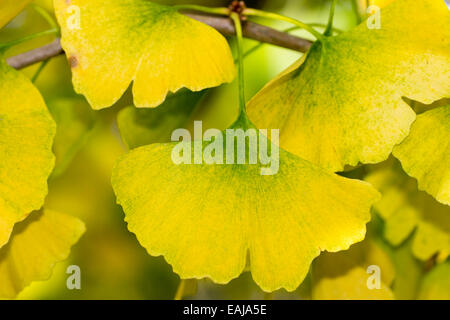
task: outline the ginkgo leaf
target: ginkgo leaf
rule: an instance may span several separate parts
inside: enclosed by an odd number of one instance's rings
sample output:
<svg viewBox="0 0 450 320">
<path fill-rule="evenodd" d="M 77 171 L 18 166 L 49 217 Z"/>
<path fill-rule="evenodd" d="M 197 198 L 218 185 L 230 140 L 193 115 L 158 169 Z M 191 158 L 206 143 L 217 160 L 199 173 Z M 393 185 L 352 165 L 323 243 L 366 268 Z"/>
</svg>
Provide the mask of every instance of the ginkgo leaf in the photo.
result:
<svg viewBox="0 0 450 320">
<path fill-rule="evenodd" d="M 412 251 L 414 256 L 422 260 L 427 260 L 432 258 L 436 253 L 439 261 L 445 260 L 450 254 L 450 207 L 439 203 L 426 193 L 417 189 L 417 184 L 415 180 L 409 177 L 402 171 L 398 162 L 389 161 L 384 164 L 380 165 L 380 168 L 370 173 L 365 179 L 375 187 L 382 193 L 382 198 L 374 206 L 375 211 L 385 220 L 385 226 L 384 235 L 389 242 L 395 246 L 401 245 L 414 231 L 412 245 Z"/>
<path fill-rule="evenodd" d="M 438 265 L 434 268 L 424 277 L 419 293 L 418 299 L 427 300 L 450 300 L 450 261 L 446 261 L 448 262 Z"/>
<path fill-rule="evenodd" d="M 353 245 L 349 250 L 337 253 L 324 253 L 314 261 L 312 277 L 314 281 L 312 293 L 312 297 L 317 300 L 330 299 L 337 299 L 342 300 L 353 299 L 357 300 L 366 299 L 373 299 L 380 300 L 393 299 L 394 297 L 390 287 L 395 277 L 395 272 L 394 267 L 387 253 L 373 240 L 374 234 L 369 232 L 364 241 L 360 243 Z M 368 285 L 377 285 L 371 281 L 371 275 L 377 276 L 373 272 L 378 272 L 380 282 L 378 290 Z"/>
<path fill-rule="evenodd" d="M 393 151 L 394 156 L 399 159 L 406 173 L 418 180 L 419 189 L 426 191 L 439 201 L 450 206 L 450 105 L 431 110 L 419 115 L 411 128 L 410 134 L 400 145 L 395 147 Z"/>
<path fill-rule="evenodd" d="M 0 247 L 6 243 L 13 227 L 14 223 L 23 220 L 31 211 L 40 209 L 47 193 L 47 179 L 54 165 L 54 157 L 51 150 L 53 138 L 55 134 L 55 124 L 48 111 L 43 99 L 38 91 L 25 76 L 8 66 L 5 61 L 0 59 Z"/>
<path fill-rule="evenodd" d="M 350 245 L 363 239 L 365 234 L 365 225 L 370 219 L 370 205 L 378 199 L 378 192 L 364 182 L 345 178 L 326 172 L 310 163 L 282 150 L 279 151 L 279 173 L 261 176 L 261 166 L 253 164 L 174 164 L 171 155 L 176 143 L 165 143 L 137 148 L 121 158 L 113 171 L 112 182 L 118 201 L 124 209 L 129 230 L 136 234 L 138 239 L 152 256 L 163 255 L 182 279 L 210 277 L 216 283 L 226 283 L 240 274 L 245 269 L 248 253 L 253 280 L 266 292 L 282 288 L 292 291 L 302 282 L 313 259 L 325 250 L 334 252 L 347 249 Z M 197 147 L 189 142 L 181 142 L 181 146 L 188 148 L 194 154 Z M 204 151 L 212 145 L 206 142 L 202 145 Z M 223 155 L 231 151 L 225 148 Z M 241 128 L 237 125 L 231 128 Z"/>
<path fill-rule="evenodd" d="M 235 75 L 235 68 L 230 49 L 224 37 L 214 29 L 179 13 L 171 7 L 160 5 L 144 0 L 113 0 L 109 1 L 97 0 L 54 0 L 56 15 L 61 26 L 62 38 L 61 42 L 73 71 L 73 83 L 76 91 L 86 96 L 94 110 L 109 107 L 119 99 L 133 80 L 134 103 L 138 107 L 155 107 L 163 102 L 168 92 L 175 92 L 183 87 L 195 91 L 232 81 Z"/>
<path fill-rule="evenodd" d="M 416 113 L 402 100 L 404 96 L 427 104 L 450 94 L 450 13 L 442 0 L 398 0 L 381 10 L 381 29 L 369 29 L 364 22 L 353 30 L 315 43 L 306 55 L 288 70 L 270 83 L 249 102 L 248 109 L 250 119 L 260 128 L 280 128 L 280 145 L 286 150 L 329 170 L 340 171 L 347 165 L 355 165 L 359 163 L 376 163 L 386 159 L 394 146 L 402 141 L 407 135 Z"/>
<path fill-rule="evenodd" d="M 154 109 L 138 109 L 133 106 L 127 107 L 120 111 L 117 117 L 117 122 L 121 136 L 125 143 L 130 149 L 158 142 L 169 142 L 172 132 L 176 129 L 185 127 L 194 111 L 202 98 L 206 94 L 203 92 L 191 92 L 187 90 L 175 94 L 167 98 L 165 102 L 158 108 Z"/>
<path fill-rule="evenodd" d="M 0 249 L 0 298 L 14 298 L 19 292 L 33 281 L 42 280 L 49 278 L 55 263 L 66 259 L 69 255 L 71 246 L 75 244 L 84 232 L 85 230 L 84 224 L 79 220 L 71 216 L 47 210 L 34 213 L 24 221 L 16 225 L 9 241 L 8 244 Z"/>
<path fill-rule="evenodd" d="M 4 26 L 9 22 L 23 10 L 32 0 L 2 0 L 0 3 L 0 29 Z"/>
</svg>

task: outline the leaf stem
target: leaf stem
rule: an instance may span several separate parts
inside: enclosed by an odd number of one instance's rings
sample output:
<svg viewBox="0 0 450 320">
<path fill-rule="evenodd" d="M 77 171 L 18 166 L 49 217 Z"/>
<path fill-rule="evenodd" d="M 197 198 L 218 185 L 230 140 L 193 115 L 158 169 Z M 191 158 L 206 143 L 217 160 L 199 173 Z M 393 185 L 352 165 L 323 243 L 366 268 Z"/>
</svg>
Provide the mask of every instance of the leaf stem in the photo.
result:
<svg viewBox="0 0 450 320">
<path fill-rule="evenodd" d="M 230 15 L 230 11 L 228 8 L 222 7 L 215 8 L 202 6 L 198 5 L 190 5 L 186 4 L 188 5 L 176 5 L 171 7 L 177 10 L 192 10 L 206 13 L 229 16 Z"/>
<path fill-rule="evenodd" d="M 14 46 L 21 44 L 21 43 L 29 41 L 39 37 L 55 34 L 55 35 L 59 33 L 59 29 L 57 28 L 53 28 L 48 30 L 47 30 L 33 34 L 26 36 L 25 37 L 1 44 L 0 45 L 0 49 L 8 49 Z"/>
<path fill-rule="evenodd" d="M 319 32 L 309 25 L 298 20 L 285 16 L 278 14 L 250 8 L 246 8 L 243 12 L 243 15 L 249 16 L 253 16 L 276 20 L 279 20 L 287 22 L 297 26 L 303 29 L 304 29 L 313 35 L 316 39 L 320 41 L 324 40 L 324 36 Z"/>
<path fill-rule="evenodd" d="M 241 18 L 238 13 L 233 12 L 230 16 L 234 23 L 235 24 L 237 41 L 238 61 L 238 66 L 239 100 L 239 107 L 240 115 L 245 114 L 246 105 L 245 98 L 245 94 L 244 65 L 243 60 L 244 62 L 243 47 L 243 34 L 242 29 Z"/>
<path fill-rule="evenodd" d="M 332 4 L 331 5 L 328 22 L 327 26 L 323 34 L 323 35 L 328 36 L 330 36 L 332 33 L 334 16 L 335 14 L 335 9 L 337 1 L 338 0 L 333 0 Z"/>
<path fill-rule="evenodd" d="M 50 60 L 51 59 L 46 59 L 48 60 L 44 60 L 39 66 L 37 70 L 33 76 L 31 80 L 32 83 L 35 83 L 37 79 Z"/>
</svg>

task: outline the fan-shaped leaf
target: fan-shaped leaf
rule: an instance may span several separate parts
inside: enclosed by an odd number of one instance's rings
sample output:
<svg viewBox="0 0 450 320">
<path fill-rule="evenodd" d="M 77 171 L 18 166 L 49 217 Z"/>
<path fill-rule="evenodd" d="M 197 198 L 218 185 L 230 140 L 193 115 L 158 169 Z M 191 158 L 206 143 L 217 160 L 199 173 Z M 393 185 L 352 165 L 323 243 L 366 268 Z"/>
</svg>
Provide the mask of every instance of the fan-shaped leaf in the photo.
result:
<svg viewBox="0 0 450 320">
<path fill-rule="evenodd" d="M 231 81 L 235 75 L 235 67 L 229 47 L 225 39 L 213 28 L 185 16 L 170 7 L 160 5 L 144 0 L 54 0 L 56 13 L 62 32 L 62 45 L 72 66 L 74 89 L 79 93 L 84 94 L 94 109 L 109 107 L 119 99 L 132 81 L 135 105 L 139 107 L 155 107 L 163 102 L 168 92 L 174 92 L 183 87 L 196 91 Z"/>
<path fill-rule="evenodd" d="M 50 277 L 52 269 L 56 263 L 67 258 L 69 254 L 71 246 L 77 242 L 85 230 L 84 224 L 76 218 L 48 210 L 34 213 L 24 221 L 16 225 L 9 241 L 7 245 L 0 249 L 0 298 L 14 298 L 19 292 L 33 281 L 41 280 L 45 280 Z"/>
<path fill-rule="evenodd" d="M 119 202 L 125 211 L 129 229 L 137 235 L 138 239 L 151 255 L 163 255 L 182 278 L 198 278 L 209 277 L 218 283 L 226 283 L 240 274 L 245 266 L 248 253 L 253 279 L 263 290 L 272 291 L 282 287 L 292 291 L 300 284 L 308 271 L 311 262 L 322 250 L 335 251 L 347 249 L 350 245 L 363 239 L 365 234 L 365 225 L 370 218 L 369 208 L 378 197 L 378 193 L 368 184 L 330 174 L 299 158 L 282 150 L 279 155 L 279 170 L 276 175 L 261 176 L 260 165 L 240 164 L 185 164 L 175 165 L 170 157 L 176 143 L 165 143 L 138 148 L 121 158 L 113 171 L 112 183 Z M 204 142 L 203 149 L 210 145 Z M 230 150 L 225 149 L 224 155 Z"/>
<path fill-rule="evenodd" d="M 47 179 L 54 165 L 54 157 L 51 151 L 52 143 L 55 132 L 55 125 L 40 94 L 27 78 L 7 65 L 4 60 L 0 60 L 0 247 L 6 243 L 13 227 L 14 223 L 23 220 L 31 211 L 40 209 L 47 193 Z"/>
<path fill-rule="evenodd" d="M 419 115 L 411 128 L 410 134 L 399 146 L 395 147 L 393 153 L 400 161 L 405 171 L 412 177 L 417 178 L 419 188 L 427 192 L 433 196 L 439 201 L 450 206 L 450 105 L 431 110 Z"/>
<path fill-rule="evenodd" d="M 442 0 L 397 0 L 381 11 L 381 29 L 369 29 L 365 22 L 349 32 L 315 43 L 305 57 L 268 85 L 249 102 L 248 110 L 250 119 L 260 128 L 280 128 L 280 143 L 283 148 L 307 160 L 333 171 L 341 171 L 346 164 L 375 163 L 386 159 L 394 146 L 406 137 L 416 115 L 401 97 L 405 97 L 426 103 L 450 95 L 450 13 Z"/>
</svg>

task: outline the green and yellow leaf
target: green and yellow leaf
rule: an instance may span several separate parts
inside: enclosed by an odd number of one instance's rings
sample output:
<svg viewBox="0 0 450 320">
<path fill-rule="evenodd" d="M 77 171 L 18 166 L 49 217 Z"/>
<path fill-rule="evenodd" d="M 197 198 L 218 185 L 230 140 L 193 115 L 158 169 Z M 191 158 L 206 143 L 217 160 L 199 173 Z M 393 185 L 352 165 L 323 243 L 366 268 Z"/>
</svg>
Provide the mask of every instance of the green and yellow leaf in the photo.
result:
<svg viewBox="0 0 450 320">
<path fill-rule="evenodd" d="M 431 110 L 419 115 L 411 128 L 410 134 L 400 145 L 395 147 L 393 153 L 395 157 L 399 159 L 406 173 L 418 180 L 419 189 L 426 191 L 442 203 L 450 205 L 450 105 Z"/>
<path fill-rule="evenodd" d="M 370 205 L 378 199 L 378 193 L 369 185 L 363 182 L 344 178 L 324 171 L 308 162 L 282 150 L 279 155 L 279 170 L 276 175 L 261 176 L 261 165 L 182 164 L 178 165 L 173 163 L 171 156 L 175 143 L 164 143 L 137 148 L 121 158 L 113 171 L 112 182 L 118 201 L 124 209 L 129 230 L 136 234 L 139 241 L 152 256 L 163 255 L 182 279 L 209 277 L 217 283 L 226 283 L 240 275 L 245 268 L 248 255 L 253 279 L 264 291 L 273 291 L 282 288 L 292 291 L 302 282 L 309 269 L 312 260 L 324 250 L 333 252 L 348 249 L 350 245 L 363 239 L 365 234 L 365 226 L 370 218 Z M 210 145 L 204 142 L 204 150 Z"/>
<path fill-rule="evenodd" d="M 284 149 L 331 171 L 342 171 L 345 165 L 355 165 L 359 163 L 376 163 L 386 159 L 395 145 L 401 142 L 408 134 L 410 126 L 415 119 L 415 114 L 401 97 L 407 97 L 427 104 L 450 95 L 450 12 L 442 0 L 398 0 L 381 10 L 381 29 L 370 29 L 363 23 L 351 31 L 315 43 L 306 55 L 288 70 L 270 83 L 249 102 L 248 109 L 249 117 L 258 128 L 280 128 L 280 144 Z"/>
<path fill-rule="evenodd" d="M 3 27 L 21 12 L 32 0 L 1 0 L 0 3 L 0 29 Z"/>
<path fill-rule="evenodd" d="M 55 133 L 55 124 L 48 111 L 43 99 L 38 91 L 25 76 L 8 66 L 5 61 L 0 59 L 0 248 L 6 243 L 15 223 L 24 219 L 29 213 L 42 207 L 47 191 L 47 179 L 52 170 L 54 163 L 54 157 L 52 153 L 52 144 Z"/>
<path fill-rule="evenodd" d="M 99 0 L 55 0 L 54 4 L 57 16 L 62 32 L 62 45 L 66 53 L 73 72 L 73 83 L 76 91 L 84 95 L 94 109 L 102 109 L 110 106 L 118 100 L 133 80 L 134 103 L 138 107 L 155 107 L 161 104 L 169 92 L 175 92 L 183 87 L 197 91 L 232 81 L 235 75 L 235 68 L 230 49 L 224 37 L 214 29 L 179 13 L 175 9 L 143 0 L 113 0 L 109 1 Z"/>
<path fill-rule="evenodd" d="M 58 213 L 48 210 L 33 213 L 26 221 L 16 224 L 9 243 L 0 249 L 0 298 L 14 298 L 18 293 L 32 282 L 40 280 L 45 280 L 49 278 L 53 268 L 56 263 L 66 259 L 70 253 L 70 249 L 78 240 L 85 231 L 84 224 L 79 220 L 68 215 Z"/>
</svg>

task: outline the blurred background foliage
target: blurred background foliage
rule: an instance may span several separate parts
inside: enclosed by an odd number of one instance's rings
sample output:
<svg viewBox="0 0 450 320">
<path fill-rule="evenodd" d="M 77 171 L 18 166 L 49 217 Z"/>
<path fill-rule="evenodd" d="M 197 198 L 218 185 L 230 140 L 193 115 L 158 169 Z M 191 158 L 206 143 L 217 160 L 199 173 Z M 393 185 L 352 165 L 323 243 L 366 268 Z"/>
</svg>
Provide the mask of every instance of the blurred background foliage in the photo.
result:
<svg viewBox="0 0 450 320">
<path fill-rule="evenodd" d="M 136 110 L 132 105 L 130 89 L 114 107 L 101 111 L 92 111 L 87 102 L 73 91 L 70 70 L 64 55 L 51 59 L 35 83 L 42 94 L 58 126 L 54 149 L 57 158 L 55 171 L 50 178 L 46 207 L 80 217 L 86 224 L 87 232 L 73 248 L 69 260 L 58 264 L 48 281 L 33 283 L 18 296 L 23 299 L 173 299 L 180 281 L 162 257 L 150 257 L 126 227 L 120 207 L 116 205 L 110 182 L 111 171 L 116 159 L 130 148 L 150 143 L 168 141 L 172 129 L 180 127 L 191 128 L 193 120 L 203 120 L 203 127 L 225 129 L 236 118 L 238 106 L 237 87 L 235 83 L 193 94 L 185 90 L 173 95 L 159 108 L 152 110 Z M 369 180 L 383 193 L 383 200 L 374 208 L 366 239 L 345 252 L 323 254 L 314 261 L 310 273 L 301 286 L 292 294 L 282 290 L 266 295 L 253 282 L 248 271 L 225 286 L 213 284 L 210 280 L 200 280 L 186 298 L 207 299 L 402 299 L 450 299 L 450 264 L 448 257 L 450 250 L 450 207 L 439 204 L 431 197 L 417 190 L 416 182 L 404 173 L 396 160 L 390 159 L 383 164 L 350 168 L 341 174 L 348 177 Z M 300 53 L 265 45 L 245 59 L 246 96 L 248 100 L 270 80 L 300 57 Z M 331 0 L 247 0 L 247 5 L 292 16 L 308 23 L 326 23 Z M 47 22 L 29 5 L 22 13 L 0 31 L 0 43 L 47 29 Z M 374 2 L 381 6 L 390 1 L 340 0 L 336 10 L 335 27 L 344 30 L 350 29 L 359 22 L 355 12 L 364 15 L 366 4 Z M 72 263 L 81 267 L 82 289 L 70 291 L 66 287 L 66 267 Z M 366 285 L 367 267 L 374 264 L 380 266 L 382 285 L 381 290 L 369 290 Z M 52 37 L 43 37 L 17 46 L 7 53 L 11 56 L 50 42 Z M 192 3 L 210 6 L 227 6 L 229 1 L 200 0 L 192 1 L 159 0 L 154 2 L 166 4 Z M 442 104 L 425 105 L 407 100 L 409 104 L 419 113 Z M 289 26 L 283 23 L 264 20 L 265 24 L 281 30 Z M 34 2 L 52 12 L 52 0 L 38 0 Z M 31 79 L 40 65 L 35 65 L 22 70 Z M 245 43 L 248 50 L 258 43 L 247 39 Z M 297 35 L 308 38 L 307 33 L 298 30 Z M 235 39 L 229 39 L 233 49 Z M 435 241 L 438 232 L 442 237 Z"/>
</svg>

